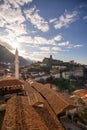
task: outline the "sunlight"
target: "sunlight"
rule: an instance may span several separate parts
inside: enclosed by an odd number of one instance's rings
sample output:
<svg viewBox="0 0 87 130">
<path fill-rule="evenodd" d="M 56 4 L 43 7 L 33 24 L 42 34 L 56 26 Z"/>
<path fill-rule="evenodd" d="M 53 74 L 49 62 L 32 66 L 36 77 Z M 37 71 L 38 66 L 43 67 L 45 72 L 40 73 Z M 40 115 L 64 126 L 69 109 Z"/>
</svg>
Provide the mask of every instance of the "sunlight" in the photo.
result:
<svg viewBox="0 0 87 130">
<path fill-rule="evenodd" d="M 16 47 L 19 51 L 20 50 L 19 47 L 20 49 L 19 43 L 15 42 L 9 42 L 10 46 L 14 49 L 10 50 L 14 55 L 15 53 Z"/>
<path fill-rule="evenodd" d="M 11 45 L 14 49 L 18 48 L 19 50 L 19 44 L 18 43 L 14 43 Z"/>
</svg>

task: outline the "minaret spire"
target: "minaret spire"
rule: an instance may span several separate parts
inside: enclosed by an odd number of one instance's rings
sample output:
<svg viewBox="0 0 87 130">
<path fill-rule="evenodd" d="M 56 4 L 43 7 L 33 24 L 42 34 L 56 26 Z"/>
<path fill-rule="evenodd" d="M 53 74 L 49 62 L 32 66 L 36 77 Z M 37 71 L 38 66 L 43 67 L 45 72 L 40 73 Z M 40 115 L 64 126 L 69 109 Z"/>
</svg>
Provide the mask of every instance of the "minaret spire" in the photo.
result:
<svg viewBox="0 0 87 130">
<path fill-rule="evenodd" d="M 15 56 L 15 78 L 18 79 L 19 79 L 19 60 L 18 53 L 18 49 L 16 47 Z"/>
</svg>

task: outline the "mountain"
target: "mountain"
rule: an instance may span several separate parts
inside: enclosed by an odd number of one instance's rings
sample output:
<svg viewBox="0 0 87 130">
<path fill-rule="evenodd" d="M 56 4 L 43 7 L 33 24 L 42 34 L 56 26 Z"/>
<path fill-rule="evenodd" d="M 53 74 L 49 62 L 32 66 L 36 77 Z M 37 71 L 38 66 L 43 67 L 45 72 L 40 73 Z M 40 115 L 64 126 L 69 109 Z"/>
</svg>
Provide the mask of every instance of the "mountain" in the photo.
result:
<svg viewBox="0 0 87 130">
<path fill-rule="evenodd" d="M 0 46 L 0 62 L 13 63 L 14 63 L 15 57 L 15 55 L 8 50 L 8 49 L 1 45 Z M 33 61 L 29 61 L 24 58 L 20 56 L 19 57 L 20 66 L 27 65 L 31 63 Z"/>
</svg>

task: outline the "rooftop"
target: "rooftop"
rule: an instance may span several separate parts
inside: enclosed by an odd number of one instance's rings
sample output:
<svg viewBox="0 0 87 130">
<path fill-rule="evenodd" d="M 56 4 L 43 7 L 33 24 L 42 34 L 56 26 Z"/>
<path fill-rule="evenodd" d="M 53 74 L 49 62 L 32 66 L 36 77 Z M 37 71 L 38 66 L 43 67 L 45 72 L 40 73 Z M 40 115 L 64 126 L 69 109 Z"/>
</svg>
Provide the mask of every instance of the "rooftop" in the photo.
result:
<svg viewBox="0 0 87 130">
<path fill-rule="evenodd" d="M 43 108 L 37 107 L 33 107 L 29 105 L 27 96 L 25 97 L 22 96 L 20 97 L 15 96 L 13 97 L 8 101 L 7 105 L 6 112 L 3 123 L 2 128 L 2 130 L 10 130 L 8 129 L 15 130 L 20 130 L 18 129 L 23 130 L 64 130 L 64 129 L 61 124 L 57 119 L 55 115 L 54 114 L 55 118 L 53 116 L 49 110 L 46 106 L 46 104 Z"/>
<path fill-rule="evenodd" d="M 30 80 L 28 81 L 29 85 L 31 83 L 31 87 L 32 87 L 46 99 L 49 104 L 52 108 L 56 115 L 57 115 L 64 111 L 64 109 L 67 109 L 71 107 L 71 108 L 74 107 L 72 103 L 69 101 L 63 96 L 59 93 L 55 91 L 53 91 L 53 90 L 46 87 L 46 86 L 39 83 L 33 80 Z M 32 83 L 30 82 L 32 81 Z"/>
<path fill-rule="evenodd" d="M 24 89 L 26 93 L 24 96 L 14 96 L 10 98 L 7 102 L 6 111 L 2 125 L 2 129 L 0 130 L 10 130 L 8 129 L 15 130 L 52 130 L 64 130 L 63 126 L 62 125 L 59 120 L 58 115 L 66 111 L 67 108 L 73 107 L 73 104 L 70 102 L 64 97 L 59 93 L 48 88 L 46 86 L 31 79 L 28 79 L 28 80 L 24 82 Z M 14 84 L 14 82 L 18 84 L 19 82 L 20 84 L 22 83 L 15 79 L 13 81 L 13 79 L 11 80 L 4 80 L 0 81 L 2 84 L 3 82 L 3 88 L 6 82 L 9 84 L 10 81 L 10 84 Z"/>
<path fill-rule="evenodd" d="M 23 82 L 20 80 L 13 78 L 7 78 L 9 79 L 4 79 L 0 80 L 0 89 L 1 87 L 14 86 L 23 85 Z"/>
</svg>

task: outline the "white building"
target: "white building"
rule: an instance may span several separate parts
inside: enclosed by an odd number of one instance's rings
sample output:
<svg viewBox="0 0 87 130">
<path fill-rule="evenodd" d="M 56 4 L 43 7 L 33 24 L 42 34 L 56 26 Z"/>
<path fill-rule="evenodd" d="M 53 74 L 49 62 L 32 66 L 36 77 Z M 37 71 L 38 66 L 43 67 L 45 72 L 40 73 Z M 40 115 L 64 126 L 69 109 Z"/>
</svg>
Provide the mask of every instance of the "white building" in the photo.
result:
<svg viewBox="0 0 87 130">
<path fill-rule="evenodd" d="M 73 72 L 73 76 L 78 77 L 83 77 L 84 73 L 83 72 L 83 67 L 77 67 Z"/>
<path fill-rule="evenodd" d="M 50 78 L 50 75 L 42 75 L 44 76 L 39 76 L 35 77 L 36 82 L 37 81 L 38 81 L 42 80 L 40 79 L 47 80 L 47 78 Z"/>
<path fill-rule="evenodd" d="M 51 77 L 52 76 L 56 78 L 60 78 L 60 73 L 58 72 L 54 72 L 56 73 L 51 73 Z"/>
<path fill-rule="evenodd" d="M 69 78 L 71 75 L 71 73 L 69 72 L 63 72 L 62 75 L 63 78 L 68 79 L 69 79 Z"/>
</svg>

